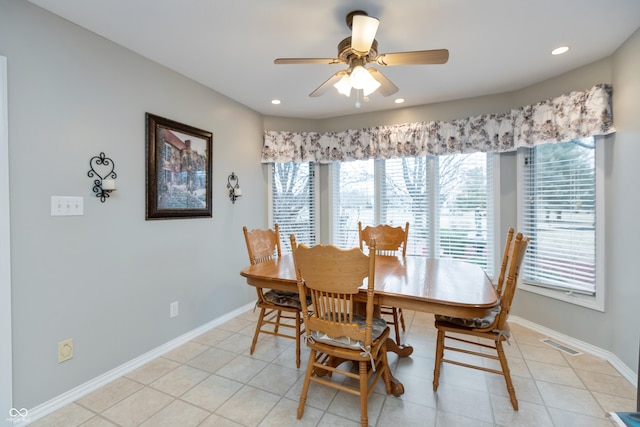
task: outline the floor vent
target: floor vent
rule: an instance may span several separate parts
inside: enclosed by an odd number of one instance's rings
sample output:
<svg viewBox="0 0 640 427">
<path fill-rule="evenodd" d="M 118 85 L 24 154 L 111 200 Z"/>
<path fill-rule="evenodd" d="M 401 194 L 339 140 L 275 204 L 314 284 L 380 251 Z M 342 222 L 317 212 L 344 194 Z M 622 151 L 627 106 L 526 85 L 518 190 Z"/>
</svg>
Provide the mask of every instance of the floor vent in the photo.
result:
<svg viewBox="0 0 640 427">
<path fill-rule="evenodd" d="M 582 354 L 582 353 L 566 346 L 562 344 L 556 342 L 550 339 L 541 339 L 540 341 L 546 344 L 566 353 L 570 355 L 574 356 Z"/>
</svg>

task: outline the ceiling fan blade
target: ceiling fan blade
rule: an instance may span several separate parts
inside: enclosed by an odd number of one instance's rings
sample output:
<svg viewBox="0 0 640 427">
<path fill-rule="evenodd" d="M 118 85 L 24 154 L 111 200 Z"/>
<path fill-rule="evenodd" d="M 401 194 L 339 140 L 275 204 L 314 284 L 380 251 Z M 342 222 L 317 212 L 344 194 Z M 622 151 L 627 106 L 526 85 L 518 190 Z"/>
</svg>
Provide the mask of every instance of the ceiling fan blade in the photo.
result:
<svg viewBox="0 0 640 427">
<path fill-rule="evenodd" d="M 351 48 L 358 56 L 366 56 L 369 52 L 373 43 L 379 24 L 379 20 L 375 18 L 362 14 L 352 16 L 352 27 Z"/>
<path fill-rule="evenodd" d="M 377 89 L 384 97 L 389 96 L 396 93 L 399 89 L 385 76 L 381 72 L 374 68 L 368 68 L 372 77 L 382 85 Z"/>
<path fill-rule="evenodd" d="M 335 64 L 344 63 L 344 62 L 336 58 L 278 58 L 274 60 L 274 64 Z"/>
<path fill-rule="evenodd" d="M 385 66 L 406 65 L 433 64 L 443 64 L 447 62 L 449 57 L 449 53 L 447 49 L 438 49 L 434 50 L 413 51 L 393 53 L 381 54 L 376 58 L 375 62 L 379 65 Z"/>
<path fill-rule="evenodd" d="M 345 70 L 343 70 L 336 73 L 318 87 L 314 91 L 309 94 L 310 97 L 317 97 L 323 94 L 336 83 L 347 73 Z"/>
</svg>

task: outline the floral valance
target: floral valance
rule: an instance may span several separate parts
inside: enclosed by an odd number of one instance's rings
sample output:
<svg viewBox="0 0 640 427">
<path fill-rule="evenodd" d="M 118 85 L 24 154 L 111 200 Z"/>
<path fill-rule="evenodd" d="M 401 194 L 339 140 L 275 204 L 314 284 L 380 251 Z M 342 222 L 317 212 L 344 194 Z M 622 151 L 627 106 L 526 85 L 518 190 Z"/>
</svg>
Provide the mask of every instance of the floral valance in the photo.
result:
<svg viewBox="0 0 640 427">
<path fill-rule="evenodd" d="M 333 132 L 303 132 L 265 131 L 262 158 L 262 163 L 283 162 L 310 162 L 326 163 L 359 160 L 480 152 L 504 152 L 547 143 L 564 142 L 583 137 L 609 134 L 614 132 L 611 104 L 612 88 L 609 84 L 599 84 L 589 90 L 572 92 L 553 99 L 522 107 L 506 113 L 483 115 L 449 121 L 422 122 Z"/>
</svg>

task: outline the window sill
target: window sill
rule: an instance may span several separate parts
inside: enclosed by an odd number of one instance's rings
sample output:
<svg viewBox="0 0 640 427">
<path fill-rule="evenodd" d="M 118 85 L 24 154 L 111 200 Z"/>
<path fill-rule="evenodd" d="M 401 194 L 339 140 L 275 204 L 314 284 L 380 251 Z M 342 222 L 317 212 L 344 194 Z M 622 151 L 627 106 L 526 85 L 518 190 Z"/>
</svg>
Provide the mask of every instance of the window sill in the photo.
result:
<svg viewBox="0 0 640 427">
<path fill-rule="evenodd" d="M 520 283 L 518 288 L 522 290 L 544 296 L 572 304 L 581 306 L 590 309 L 602 312 L 604 312 L 604 299 L 597 296 L 586 295 L 573 293 L 563 290 L 557 290 L 535 286 L 524 283 Z"/>
</svg>

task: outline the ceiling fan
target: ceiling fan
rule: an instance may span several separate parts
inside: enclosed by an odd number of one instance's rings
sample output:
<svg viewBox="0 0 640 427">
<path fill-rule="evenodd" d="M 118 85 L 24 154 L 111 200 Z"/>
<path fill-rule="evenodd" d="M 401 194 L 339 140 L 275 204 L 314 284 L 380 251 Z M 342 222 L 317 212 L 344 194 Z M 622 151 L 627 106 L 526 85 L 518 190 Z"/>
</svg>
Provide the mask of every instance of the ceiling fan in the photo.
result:
<svg viewBox="0 0 640 427">
<path fill-rule="evenodd" d="M 428 64 L 443 64 L 448 61 L 449 53 L 447 49 L 426 50 L 379 54 L 377 41 L 375 35 L 379 25 L 379 19 L 369 16 L 365 11 L 357 10 L 349 13 L 346 17 L 347 26 L 352 30 L 352 35 L 342 40 L 338 45 L 338 58 L 279 58 L 274 60 L 274 64 L 348 64 L 348 68 L 337 72 L 308 95 L 314 97 L 320 96 L 333 86 L 342 94 L 349 97 L 352 89 L 362 90 L 365 97 L 377 90 L 384 96 L 392 95 L 399 90 L 391 81 L 375 68 L 365 66 L 370 63 L 385 66 Z"/>
</svg>

